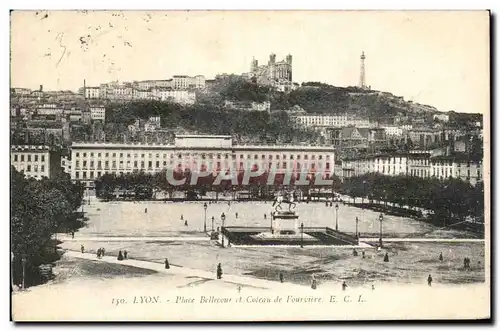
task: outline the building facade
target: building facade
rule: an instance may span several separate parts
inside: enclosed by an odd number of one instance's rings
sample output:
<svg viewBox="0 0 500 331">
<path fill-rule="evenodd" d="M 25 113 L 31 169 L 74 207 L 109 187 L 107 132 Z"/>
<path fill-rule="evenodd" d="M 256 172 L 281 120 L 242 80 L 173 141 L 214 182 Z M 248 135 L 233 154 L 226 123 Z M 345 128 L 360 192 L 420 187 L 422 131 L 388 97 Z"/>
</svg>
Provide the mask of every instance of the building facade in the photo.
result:
<svg viewBox="0 0 500 331">
<path fill-rule="evenodd" d="M 104 124 L 105 120 L 105 117 L 106 111 L 104 106 L 91 106 L 90 109 L 91 120 L 98 120 L 103 122 Z"/>
<path fill-rule="evenodd" d="M 26 177 L 30 178 L 41 179 L 44 177 L 50 178 L 54 176 L 57 172 L 62 170 L 60 166 L 61 154 L 54 149 L 48 146 L 40 146 L 27 145 L 23 146 L 11 146 L 11 164 L 19 171 L 24 173 Z"/>
<path fill-rule="evenodd" d="M 166 169 L 177 169 L 184 170 L 188 168 L 192 171 L 209 171 L 216 173 L 223 169 L 244 170 L 249 164 L 256 165 L 262 170 L 276 169 L 277 172 L 316 172 L 321 171 L 326 174 L 333 173 L 334 165 L 334 152 L 331 148 L 308 146 L 233 145 L 231 136 L 189 135 L 175 137 L 175 143 L 171 145 L 153 144 L 122 144 L 100 143 L 73 143 L 71 150 L 71 158 L 64 162 L 72 164 L 66 168 L 71 170 L 71 178 L 76 181 L 82 181 L 88 186 L 92 186 L 95 180 L 106 173 L 122 174 L 137 171 L 144 171 L 148 173 L 154 173 Z"/>
<path fill-rule="evenodd" d="M 350 116 L 346 114 L 333 115 L 313 114 L 299 114 L 301 115 L 292 116 L 292 119 L 298 124 L 302 126 L 309 127 L 326 127 L 339 128 L 353 126 L 362 128 L 366 128 L 372 126 L 369 120 L 354 116 Z"/>
<path fill-rule="evenodd" d="M 287 55 L 284 61 L 276 62 L 276 54 L 270 54 L 268 64 L 259 66 L 258 61 L 254 58 L 251 63 L 249 73 L 244 74 L 247 78 L 254 79 L 261 85 L 269 85 L 277 87 L 281 90 L 291 90 L 293 85 L 292 78 L 292 55 Z"/>
</svg>

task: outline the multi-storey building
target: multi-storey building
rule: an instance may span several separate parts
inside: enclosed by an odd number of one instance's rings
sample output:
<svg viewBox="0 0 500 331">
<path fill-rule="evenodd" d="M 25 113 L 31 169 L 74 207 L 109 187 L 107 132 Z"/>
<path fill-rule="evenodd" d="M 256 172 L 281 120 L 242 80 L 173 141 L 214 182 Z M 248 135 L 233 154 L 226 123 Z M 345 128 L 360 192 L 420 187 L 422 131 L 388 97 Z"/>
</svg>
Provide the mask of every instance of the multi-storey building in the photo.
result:
<svg viewBox="0 0 500 331">
<path fill-rule="evenodd" d="M 345 177 L 360 176 L 369 173 L 378 173 L 384 175 L 391 176 L 406 175 L 408 171 L 408 154 L 401 154 L 384 154 L 365 156 L 354 158 L 347 158 L 342 161 L 342 176 Z"/>
<path fill-rule="evenodd" d="M 381 127 L 385 130 L 387 136 L 397 137 L 401 137 L 403 134 L 403 128 L 398 126 L 385 126 Z"/>
<path fill-rule="evenodd" d="M 91 120 L 98 120 L 104 122 L 105 122 L 105 117 L 106 111 L 104 106 L 91 106 L 90 109 Z"/>
<path fill-rule="evenodd" d="M 84 94 L 86 99 L 99 99 L 101 96 L 101 92 L 100 94 L 101 88 L 96 86 L 94 87 L 90 86 L 86 86 L 85 88 L 84 86 Z"/>
<path fill-rule="evenodd" d="M 292 117 L 297 124 L 307 127 L 328 127 L 337 128 L 353 126 L 362 128 L 371 126 L 370 120 L 361 118 L 354 116 L 349 116 L 346 114 L 333 115 L 313 114 L 300 114 Z"/>
<path fill-rule="evenodd" d="M 430 176 L 441 179 L 452 178 L 456 178 L 468 182 L 472 185 L 476 185 L 478 182 L 483 180 L 483 167 L 482 160 L 477 159 L 473 159 L 465 155 L 456 155 L 452 156 L 439 156 L 430 159 Z"/>
<path fill-rule="evenodd" d="M 11 164 L 19 171 L 24 173 L 26 177 L 41 179 L 44 177 L 50 178 L 56 174 L 56 173 L 61 171 L 61 154 L 54 149 L 48 146 L 39 146 L 28 145 L 24 146 L 11 146 Z"/>
<path fill-rule="evenodd" d="M 71 176 L 73 180 L 85 182 L 88 186 L 92 186 L 94 181 L 106 173 L 122 174 L 141 170 L 150 173 L 158 172 L 164 169 L 178 169 L 183 170 L 188 168 L 194 171 L 211 171 L 215 173 L 223 169 L 245 170 L 248 164 L 256 165 L 266 170 L 275 169 L 279 172 L 312 172 L 333 173 L 334 165 L 334 152 L 332 148 L 309 146 L 286 146 L 234 145 L 230 136 L 184 135 L 175 137 L 175 143 L 171 145 L 155 144 L 122 144 L 100 143 L 73 143 L 71 150 L 71 159 L 64 161 L 72 164 L 66 168 L 71 170 Z"/>
<path fill-rule="evenodd" d="M 164 101 L 170 100 L 177 103 L 184 104 L 194 104 L 196 100 L 196 93 L 191 91 L 185 90 L 160 89 L 159 89 L 152 89 L 152 95 L 153 99 Z"/>
<path fill-rule="evenodd" d="M 406 139 L 410 139 L 412 143 L 415 147 L 427 148 L 441 141 L 441 131 L 439 130 L 427 128 L 412 128 L 406 132 Z"/>
<path fill-rule="evenodd" d="M 194 89 L 204 89 L 205 87 L 205 77 L 201 75 L 194 76 L 194 77 L 183 75 L 174 75 L 172 81 L 172 88 L 179 90 Z"/>
</svg>

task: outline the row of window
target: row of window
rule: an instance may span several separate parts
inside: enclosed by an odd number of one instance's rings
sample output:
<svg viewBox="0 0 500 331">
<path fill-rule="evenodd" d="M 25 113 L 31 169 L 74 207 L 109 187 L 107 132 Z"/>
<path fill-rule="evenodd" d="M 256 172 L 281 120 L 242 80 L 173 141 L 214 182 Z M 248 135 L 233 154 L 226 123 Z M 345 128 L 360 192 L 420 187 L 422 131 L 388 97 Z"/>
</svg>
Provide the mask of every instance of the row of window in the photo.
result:
<svg viewBox="0 0 500 331">
<path fill-rule="evenodd" d="M 35 162 L 38 162 L 39 158 L 39 155 L 36 154 L 32 156 L 31 154 L 27 154 L 26 157 L 27 162 L 31 162 L 33 158 L 34 163 Z M 26 161 L 25 160 L 25 154 L 14 154 L 14 161 L 16 162 L 20 160 L 22 162 Z M 40 160 L 41 162 L 45 162 L 45 155 L 40 155 Z"/>
<path fill-rule="evenodd" d="M 111 161 L 96 161 L 88 161 L 84 160 L 82 163 L 82 168 L 86 169 L 88 166 L 91 170 L 97 167 L 97 169 L 108 169 Z M 146 161 L 133 161 L 133 168 L 138 169 L 140 164 L 140 169 L 145 169 Z M 294 164 L 292 163 L 282 162 L 282 163 L 279 162 L 275 164 L 277 168 L 288 168 L 286 167 Z M 153 161 L 147 161 L 147 168 L 152 170 L 153 166 Z M 117 162 L 112 160 L 111 165 L 112 170 L 117 168 Z M 75 169 L 80 169 L 80 161 L 77 160 L 75 163 Z M 154 165 L 156 169 L 160 168 L 160 161 L 156 161 Z M 124 161 L 120 161 L 119 164 L 120 168 L 124 168 Z M 127 168 L 131 168 L 131 161 L 127 161 L 126 164 Z M 328 171 L 330 168 L 330 163 L 326 162 L 325 167 Z M 244 163 L 240 162 L 239 166 L 240 170 L 244 168 Z M 216 163 L 217 168 L 221 168 L 221 161 Z M 162 167 L 167 167 L 167 161 L 163 161 Z M 294 166 L 297 168 L 300 168 L 302 164 L 298 163 Z M 316 165 L 312 163 L 310 168 L 315 169 Z M 269 168 L 272 168 L 273 163 L 269 163 Z M 173 161 L 169 161 L 169 165 L 173 165 Z M 317 165 L 321 168 L 321 163 Z M 179 162 L 178 167 L 182 166 Z M 204 166 L 206 167 L 208 165 L 201 165 Z M 261 164 L 264 165 L 263 161 Z"/>
<path fill-rule="evenodd" d="M 118 157 L 123 158 L 125 154 L 127 158 L 131 158 L 133 154 L 129 153 L 97 153 L 92 152 L 88 153 L 81 153 L 83 158 L 85 158 L 89 155 L 91 157 L 95 157 L 95 153 L 99 157 L 109 157 L 110 155 L 115 158 Z M 216 158 L 219 159 L 223 158 L 228 159 L 230 154 L 216 154 Z M 206 159 L 206 157 L 213 158 L 215 153 L 208 153 L 208 155 L 203 153 L 201 156 L 202 159 Z M 188 152 L 185 154 L 177 154 L 177 157 L 180 159 L 191 156 Z M 277 160 L 281 158 L 283 159 L 287 159 L 287 154 L 280 155 L 276 153 L 275 157 Z M 296 154 L 296 160 L 301 160 L 301 155 Z M 134 153 L 133 156 L 135 158 L 139 158 L 139 153 Z M 247 154 L 246 157 L 248 159 L 252 159 L 252 154 Z M 292 160 L 295 158 L 295 155 L 289 155 L 288 158 Z M 253 159 L 258 159 L 260 155 L 254 154 Z M 149 153 L 147 158 L 153 158 L 153 153 Z M 311 160 L 315 160 L 317 155 L 311 155 Z M 80 157 L 80 153 L 76 151 L 75 155 L 77 158 Z M 303 155 L 304 160 L 308 160 L 309 156 L 307 155 Z M 268 155 L 267 158 L 271 160 L 273 159 L 273 155 Z M 156 158 L 160 158 L 160 153 L 156 153 L 155 156 Z M 323 159 L 323 155 L 318 155 L 318 159 L 321 160 Z M 141 158 L 145 158 L 146 154 L 142 153 L 140 156 Z M 262 154 L 260 159 L 265 159 L 266 155 Z M 243 154 L 240 154 L 239 157 L 241 159 L 245 158 Z M 163 158 L 166 159 L 168 154 L 163 154 Z M 330 159 L 330 155 L 326 155 L 326 159 L 329 160 Z M 170 158 L 174 158 L 174 154 L 170 154 Z M 232 155 L 232 159 L 236 159 L 236 155 Z M 197 156 L 193 154 L 192 156 Z"/>
<path fill-rule="evenodd" d="M 26 172 L 32 172 L 32 169 L 35 173 L 39 172 L 39 168 L 41 173 L 45 172 L 45 165 L 41 165 L 40 168 L 36 164 L 32 167 L 29 163 L 26 167 Z"/>
</svg>

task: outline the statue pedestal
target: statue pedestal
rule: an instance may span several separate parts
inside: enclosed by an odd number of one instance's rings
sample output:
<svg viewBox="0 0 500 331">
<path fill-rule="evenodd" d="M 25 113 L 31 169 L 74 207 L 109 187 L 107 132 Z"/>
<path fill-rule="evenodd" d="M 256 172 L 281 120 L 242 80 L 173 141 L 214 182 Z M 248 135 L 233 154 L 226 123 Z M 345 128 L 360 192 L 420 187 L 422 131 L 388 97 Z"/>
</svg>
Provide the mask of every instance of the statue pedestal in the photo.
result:
<svg viewBox="0 0 500 331">
<path fill-rule="evenodd" d="M 279 235 L 280 234 L 298 234 L 299 232 L 298 216 L 295 212 L 291 211 L 280 211 L 272 214 L 272 224 L 273 234 Z"/>
</svg>

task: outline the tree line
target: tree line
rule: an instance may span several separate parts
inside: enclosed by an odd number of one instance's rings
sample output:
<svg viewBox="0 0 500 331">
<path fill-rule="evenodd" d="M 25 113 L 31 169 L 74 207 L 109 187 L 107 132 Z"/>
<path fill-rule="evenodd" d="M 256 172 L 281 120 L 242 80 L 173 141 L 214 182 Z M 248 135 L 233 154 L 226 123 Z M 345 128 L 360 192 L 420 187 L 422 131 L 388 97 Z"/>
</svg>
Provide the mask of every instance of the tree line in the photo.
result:
<svg viewBox="0 0 500 331">
<path fill-rule="evenodd" d="M 72 233 L 85 225 L 85 220 L 77 210 L 81 207 L 84 190 L 82 185 L 72 183 L 68 174 L 59 174 L 55 178 L 38 180 L 30 178 L 25 178 L 24 174 L 11 167 L 11 188 L 10 192 L 11 210 L 11 244 L 13 279 L 15 284 L 22 284 L 22 260 L 25 259 L 25 280 L 26 286 L 35 285 L 42 282 L 43 278 L 39 267 L 43 264 L 50 264 L 59 258 L 55 248 L 57 244 L 53 239 L 53 235 L 57 233 Z"/>
<path fill-rule="evenodd" d="M 361 176 L 346 178 L 342 184 L 341 192 L 355 198 L 368 199 L 371 204 L 375 200 L 388 202 L 400 206 L 409 206 L 413 208 L 422 208 L 432 212 L 431 217 L 445 226 L 450 225 L 450 221 L 459 222 L 464 221 L 467 217 L 484 218 L 484 183 L 480 182 L 474 187 L 470 183 L 454 178 L 442 180 L 434 178 L 424 178 L 409 176 L 386 176 L 375 173 L 371 173 Z"/>
</svg>

